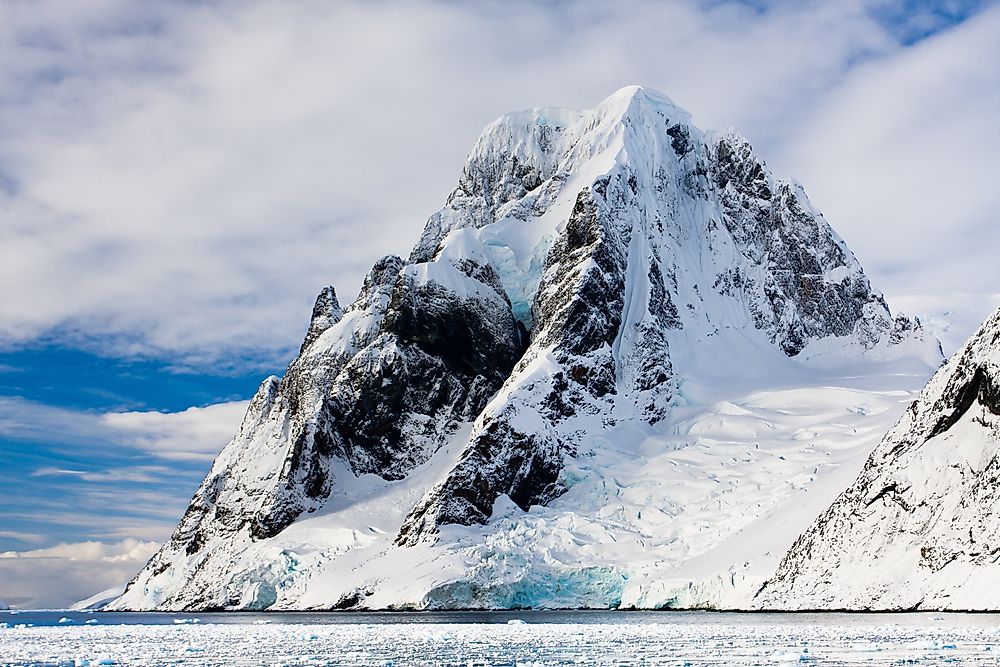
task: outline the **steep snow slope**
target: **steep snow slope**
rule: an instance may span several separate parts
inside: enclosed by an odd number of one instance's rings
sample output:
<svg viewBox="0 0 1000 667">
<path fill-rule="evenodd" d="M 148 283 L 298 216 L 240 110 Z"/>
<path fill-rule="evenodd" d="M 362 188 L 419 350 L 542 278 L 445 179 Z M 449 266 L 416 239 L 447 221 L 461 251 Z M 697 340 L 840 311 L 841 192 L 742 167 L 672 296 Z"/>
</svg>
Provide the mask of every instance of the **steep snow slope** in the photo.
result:
<svg viewBox="0 0 1000 667">
<path fill-rule="evenodd" d="M 997 310 L 977 333 L 939 370 L 870 457 L 857 480 L 815 522 L 787 553 L 776 575 L 759 594 L 757 603 L 769 608 L 924 609 L 1000 609 L 995 582 L 1000 581 L 1000 511 L 1000 339 L 1000 314 Z"/>
<path fill-rule="evenodd" d="M 265 380 L 238 434 L 220 455 L 174 535 L 115 604 L 119 608 L 252 608 L 449 606 L 725 604 L 748 596 L 728 570 L 745 559 L 741 551 L 708 572 L 686 573 L 688 563 L 722 545 L 754 521 L 785 521 L 778 509 L 803 504 L 789 496 L 788 479 L 810 488 L 831 468 L 863 456 L 895 415 L 909 379 L 885 377 L 887 364 L 909 373 L 916 388 L 940 354 L 915 321 L 893 317 L 849 250 L 795 184 L 775 179 L 737 133 L 706 134 L 663 95 L 632 86 L 617 92 L 591 111 L 539 110 L 506 115 L 489 126 L 477 142 L 445 207 L 430 218 L 408 262 L 390 256 L 376 263 L 355 303 L 342 313 L 331 287 L 320 293 L 303 349 L 282 380 Z M 809 520 L 789 534 L 773 528 L 779 554 Z M 789 413 L 778 407 L 783 400 L 803 406 Z"/>
</svg>

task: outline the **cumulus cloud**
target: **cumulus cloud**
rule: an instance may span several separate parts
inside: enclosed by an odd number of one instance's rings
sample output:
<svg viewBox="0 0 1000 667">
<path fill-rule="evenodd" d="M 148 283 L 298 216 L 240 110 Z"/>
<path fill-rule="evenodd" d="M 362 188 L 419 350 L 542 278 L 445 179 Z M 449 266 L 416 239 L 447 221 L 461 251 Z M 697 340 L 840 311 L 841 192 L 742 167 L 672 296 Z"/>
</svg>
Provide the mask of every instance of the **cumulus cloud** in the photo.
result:
<svg viewBox="0 0 1000 667">
<path fill-rule="evenodd" d="M 347 300 L 355 293 L 365 270 L 381 253 L 406 253 L 429 213 L 442 204 L 479 129 L 504 110 L 543 105 L 589 107 L 625 83 L 642 83 L 668 92 L 706 127 L 736 125 L 814 190 L 851 243 L 862 243 L 862 260 L 884 275 L 898 251 L 858 239 L 882 217 L 854 214 L 858 185 L 832 172 L 841 157 L 889 171 L 895 166 L 914 177 L 907 195 L 932 192 L 932 174 L 908 165 L 914 154 L 891 151 L 942 116 L 963 111 L 974 124 L 996 116 L 992 101 L 967 105 L 986 78 L 948 77 L 936 63 L 940 52 L 956 72 L 996 48 L 983 39 L 963 51 L 945 36 L 927 46 L 923 60 L 895 65 L 909 51 L 877 15 L 893 2 L 717 3 L 536 3 L 511 11 L 505 3 L 129 3 L 113 0 L 94 3 L 56 1 L 0 5 L 0 213 L 7 227 L 0 251 L 0 284 L 19 285 L 0 301 L 0 341 L 13 346 L 42 337 L 95 347 L 105 353 L 169 356 L 192 364 L 279 363 L 295 350 L 317 289 L 331 282 Z M 951 81 L 934 114 L 911 114 L 902 126 L 885 114 L 883 85 L 898 79 L 909 99 L 922 101 L 938 79 Z M 854 141 L 857 152 L 820 152 L 845 133 L 844 110 L 864 126 L 866 108 L 875 118 L 859 135 L 880 138 L 888 128 L 896 143 Z M 958 205 L 950 218 L 963 234 L 980 229 L 960 216 L 975 210 Z M 934 26 L 930 14 L 906 33 Z M 970 25 L 994 21 L 988 12 L 969 20 Z M 926 272 L 939 270 L 932 257 Z"/>
<path fill-rule="evenodd" d="M 248 401 L 236 401 L 211 405 L 203 408 L 195 407 L 177 413 L 165 413 L 152 411 L 109 413 L 101 416 L 102 423 L 119 434 L 119 438 L 156 455 L 166 458 L 183 458 L 212 459 L 234 435 L 247 408 Z"/>
<path fill-rule="evenodd" d="M 86 561 L 98 561 L 108 563 L 113 563 L 125 561 L 147 560 L 159 545 L 154 542 L 145 542 L 133 539 L 126 539 L 116 543 L 107 543 L 95 541 L 90 541 L 68 544 L 64 543 L 41 549 L 22 551 L 12 551 L 0 552 L 0 559 L 32 559 L 55 558 L 73 561 L 79 560 Z"/>
<path fill-rule="evenodd" d="M 122 586 L 141 568 L 157 549 L 159 543 L 130 539 L 110 543 L 95 541 L 59 544 L 45 549 L 0 552 L 0 600 L 17 608 L 65 608 L 102 590 Z"/>
<path fill-rule="evenodd" d="M 0 397 L 0 436 L 19 441 L 34 441 L 105 448 L 109 446 L 135 448 L 164 459 L 211 460 L 234 435 L 246 410 L 249 401 L 234 401 L 202 407 L 192 407 L 180 412 L 141 411 L 98 413 L 60 408 L 18 398 Z M 150 474 L 167 470 L 157 466 L 133 466 L 115 471 L 93 472 L 46 466 L 34 471 L 36 476 L 77 476 L 90 480 L 117 478 L 139 480 Z"/>
</svg>

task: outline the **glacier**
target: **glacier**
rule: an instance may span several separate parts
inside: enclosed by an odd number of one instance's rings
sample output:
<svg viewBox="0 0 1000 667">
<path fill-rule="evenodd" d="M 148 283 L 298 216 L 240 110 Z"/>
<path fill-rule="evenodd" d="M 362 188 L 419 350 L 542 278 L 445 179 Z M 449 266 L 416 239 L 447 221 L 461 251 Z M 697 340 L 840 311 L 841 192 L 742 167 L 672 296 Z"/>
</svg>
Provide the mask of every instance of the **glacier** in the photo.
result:
<svg viewBox="0 0 1000 667">
<path fill-rule="evenodd" d="M 301 351 L 282 377 L 263 381 L 237 434 L 220 454 L 171 537 L 109 609 L 215 609 L 746 608 L 793 541 L 860 471 L 865 459 L 942 359 L 939 345 L 915 319 L 893 315 L 849 249 L 795 182 L 776 178 L 737 131 L 703 132 L 666 95 L 630 85 L 586 112 L 545 108 L 505 115 L 483 130 L 443 208 L 429 218 L 409 258 L 385 257 L 373 265 L 355 302 L 343 309 L 332 286 L 321 290 Z"/>
</svg>

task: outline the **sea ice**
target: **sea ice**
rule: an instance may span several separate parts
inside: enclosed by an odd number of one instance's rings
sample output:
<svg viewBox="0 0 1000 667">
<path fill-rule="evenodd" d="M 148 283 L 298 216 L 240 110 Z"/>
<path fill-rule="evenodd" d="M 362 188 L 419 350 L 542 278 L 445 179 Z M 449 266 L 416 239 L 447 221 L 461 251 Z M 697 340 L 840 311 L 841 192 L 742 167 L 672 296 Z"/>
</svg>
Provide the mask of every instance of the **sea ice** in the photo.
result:
<svg viewBox="0 0 1000 667">
<path fill-rule="evenodd" d="M 676 665 L 873 664 L 1000 664 L 990 649 L 1000 638 L 1000 617 L 993 615 L 949 615 L 941 622 L 920 614 L 878 615 L 819 614 L 599 613 L 537 613 L 527 622 L 498 615 L 481 617 L 494 622 L 464 622 L 459 615 L 460 622 L 424 622 L 428 614 L 394 614 L 390 623 L 386 616 L 328 616 L 323 624 L 287 622 L 287 617 L 259 625 L 252 617 L 197 624 L 122 624 L 115 617 L 99 625 L 58 625 L 54 616 L 45 627 L 14 627 L 0 633 L 0 665 L 32 665 L 190 665 L 277 664 L 298 667 L 308 665 L 529 665 Z"/>
</svg>

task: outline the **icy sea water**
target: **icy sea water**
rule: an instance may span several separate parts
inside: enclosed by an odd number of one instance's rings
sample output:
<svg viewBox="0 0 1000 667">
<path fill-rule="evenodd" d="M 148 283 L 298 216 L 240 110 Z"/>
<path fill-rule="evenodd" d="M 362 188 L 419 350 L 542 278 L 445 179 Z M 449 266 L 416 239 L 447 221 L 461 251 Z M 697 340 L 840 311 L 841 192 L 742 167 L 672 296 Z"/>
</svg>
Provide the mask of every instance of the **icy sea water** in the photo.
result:
<svg viewBox="0 0 1000 667">
<path fill-rule="evenodd" d="M 42 612 L 0 612 L 0 665 L 364 665 L 786 665 L 790 664 L 877 665 L 1000 664 L 1000 615 L 930 614 L 759 614 L 692 612 L 553 612 L 144 614 L 46 611 Z"/>
</svg>

